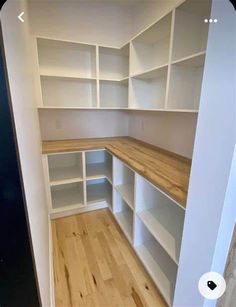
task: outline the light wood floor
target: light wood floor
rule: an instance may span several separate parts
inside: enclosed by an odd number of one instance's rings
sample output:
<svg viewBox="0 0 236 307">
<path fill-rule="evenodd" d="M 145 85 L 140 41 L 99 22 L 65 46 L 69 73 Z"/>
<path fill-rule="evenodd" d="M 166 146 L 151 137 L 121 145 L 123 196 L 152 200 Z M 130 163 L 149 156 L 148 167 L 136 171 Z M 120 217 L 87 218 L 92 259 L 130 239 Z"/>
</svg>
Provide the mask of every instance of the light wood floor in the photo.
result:
<svg viewBox="0 0 236 307">
<path fill-rule="evenodd" d="M 74 307 L 78 306 L 117 307 L 140 307 L 144 306 L 153 307 L 158 307 L 167 306 L 146 272 L 118 226 L 107 208 L 70 217 L 59 219 L 52 221 L 54 257 L 54 269 L 55 289 L 56 307 Z"/>
</svg>

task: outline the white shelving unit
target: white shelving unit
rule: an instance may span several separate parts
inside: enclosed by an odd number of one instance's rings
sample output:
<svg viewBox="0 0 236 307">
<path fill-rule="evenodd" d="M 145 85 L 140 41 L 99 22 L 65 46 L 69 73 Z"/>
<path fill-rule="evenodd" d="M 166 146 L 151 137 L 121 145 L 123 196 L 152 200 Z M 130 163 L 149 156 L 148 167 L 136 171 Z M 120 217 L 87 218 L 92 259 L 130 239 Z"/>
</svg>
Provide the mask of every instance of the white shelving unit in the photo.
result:
<svg viewBox="0 0 236 307">
<path fill-rule="evenodd" d="M 96 79 L 96 47 L 90 45 L 52 39 L 39 38 L 37 39 L 38 55 L 39 69 L 40 75 L 47 76 L 61 77 L 84 78 L 89 78 Z"/>
<path fill-rule="evenodd" d="M 138 255 L 152 278 L 165 299 L 169 306 L 171 306 L 173 299 L 175 284 L 177 273 L 177 266 L 168 255 L 152 235 L 146 227 L 137 216 L 135 219 L 135 228 L 134 247 Z"/>
<path fill-rule="evenodd" d="M 175 62 L 171 65 L 170 86 L 169 84 L 170 89 L 167 103 L 167 107 L 171 109 L 187 109 L 198 110 L 200 98 L 204 64 L 205 58 L 205 54 L 206 53 L 202 52 L 187 58 Z"/>
<path fill-rule="evenodd" d="M 166 88 L 167 78 L 167 74 L 168 66 L 164 66 L 160 67 L 150 70 L 131 78 L 130 85 L 130 107 L 135 109 L 139 108 L 144 109 L 163 109 L 165 105 Z"/>
<path fill-rule="evenodd" d="M 65 184 L 53 186 L 51 188 L 52 208 L 53 209 L 65 208 L 66 206 L 69 210 L 73 207 L 80 207 L 84 205 L 84 201 L 83 184 L 82 182 L 78 182 L 80 183 L 75 183 Z"/>
<path fill-rule="evenodd" d="M 125 80 L 114 80 L 116 81 L 108 80 L 104 80 L 100 81 L 100 108 L 128 108 L 128 79 L 123 79 Z"/>
<path fill-rule="evenodd" d="M 112 208 L 112 186 L 111 184 L 107 179 L 103 178 L 104 179 L 87 180 L 86 184 L 87 192 L 87 204 L 90 205 L 96 203 L 104 203 L 108 205 L 111 210 Z"/>
<path fill-rule="evenodd" d="M 174 261 L 178 264 L 181 242 L 184 219 L 184 209 L 176 205 L 176 203 L 147 181 L 141 176 L 137 175 L 136 180 L 136 211 L 138 216 L 142 221 L 146 227 L 153 236 L 159 243 L 162 247 Z"/>
<path fill-rule="evenodd" d="M 113 183 L 116 190 L 131 209 L 135 208 L 134 207 L 134 172 L 117 158 L 113 158 L 113 168 L 114 172 L 113 179 Z"/>
<path fill-rule="evenodd" d="M 49 155 L 48 157 L 49 173 L 50 185 L 53 186 L 62 184 L 78 182 L 83 181 L 82 155 L 82 153 L 72 153 L 68 154 L 57 154 Z"/>
<path fill-rule="evenodd" d="M 177 273 L 185 211 L 179 204 L 130 168 L 120 160 L 103 149 L 69 153 L 52 154 L 47 155 L 44 160 L 45 177 L 48 187 L 49 212 L 53 218 L 108 207 L 127 238 L 156 284 L 168 304 L 171 305 L 174 293 L 175 283 Z"/>
<path fill-rule="evenodd" d="M 168 64 L 170 47 L 171 21 L 171 14 L 169 14 L 163 18 L 134 38 L 131 42 L 130 68 L 131 76 L 145 72 L 147 70 L 153 69 L 159 66 L 166 65 Z"/>
<path fill-rule="evenodd" d="M 130 242 L 132 245 L 133 239 L 133 212 L 129 205 L 127 204 L 116 189 L 114 189 L 113 192 L 113 209 L 114 215 L 117 221 L 127 238 Z"/>
<path fill-rule="evenodd" d="M 115 81 L 119 81 L 129 76 L 129 44 L 126 45 L 120 49 L 117 48 L 99 47 L 99 78 L 100 80 Z"/>
<path fill-rule="evenodd" d="M 85 153 L 86 163 L 86 179 L 89 180 L 105 178 L 111 183 L 112 183 L 112 156 L 105 150 L 96 150 L 94 151 L 89 151 Z"/>
<path fill-rule="evenodd" d="M 207 41 L 208 35 L 208 30 L 209 24 L 204 22 L 204 18 L 205 19 L 210 17 L 211 4 L 211 0 L 197 1 L 192 0 L 188 0 L 175 9 L 175 16 L 174 33 L 173 46 L 172 59 L 173 61 L 181 59 L 206 50 Z"/>
<path fill-rule="evenodd" d="M 86 44 L 78 42 L 61 41 L 51 38 L 36 37 L 37 44 L 39 71 L 42 99 L 39 109 L 50 109 L 54 108 L 73 109 L 114 109 L 177 112 L 188 112 L 197 113 L 199 104 L 204 63 L 204 56 L 206 49 L 208 33 L 208 24 L 203 21 L 210 16 L 211 0 L 200 1 L 186 0 L 185 2 L 149 26 L 119 48 Z M 201 60 L 197 67 L 195 61 L 199 61 Z"/>
</svg>

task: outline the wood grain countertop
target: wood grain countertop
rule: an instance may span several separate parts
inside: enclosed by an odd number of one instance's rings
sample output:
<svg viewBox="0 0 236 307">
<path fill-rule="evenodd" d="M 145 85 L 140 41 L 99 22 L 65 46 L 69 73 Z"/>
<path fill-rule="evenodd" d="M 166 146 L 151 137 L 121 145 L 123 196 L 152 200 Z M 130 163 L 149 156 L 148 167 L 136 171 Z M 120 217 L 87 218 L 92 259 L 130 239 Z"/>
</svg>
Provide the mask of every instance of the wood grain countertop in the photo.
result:
<svg viewBox="0 0 236 307">
<path fill-rule="evenodd" d="M 82 139 L 66 140 L 44 141 L 43 140 L 42 149 L 43 154 L 49 154 L 63 152 L 81 151 L 88 150 L 105 148 L 110 153 L 115 156 L 156 186 L 184 207 L 186 206 L 186 202 L 191 164 L 191 160 L 181 156 L 157 147 L 129 137 L 116 137 L 114 138 L 98 138 Z"/>
</svg>

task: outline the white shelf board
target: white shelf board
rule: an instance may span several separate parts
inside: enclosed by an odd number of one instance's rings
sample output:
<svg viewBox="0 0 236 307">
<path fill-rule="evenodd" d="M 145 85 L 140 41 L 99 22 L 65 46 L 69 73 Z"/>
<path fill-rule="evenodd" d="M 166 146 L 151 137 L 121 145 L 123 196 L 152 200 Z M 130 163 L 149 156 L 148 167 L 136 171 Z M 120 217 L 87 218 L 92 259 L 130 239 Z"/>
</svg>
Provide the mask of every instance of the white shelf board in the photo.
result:
<svg viewBox="0 0 236 307">
<path fill-rule="evenodd" d="M 115 216 L 118 223 L 123 231 L 130 242 L 132 242 L 132 240 L 133 234 L 132 236 L 133 230 L 133 214 L 131 210 L 126 210 L 124 211 L 115 213 L 114 216 Z"/>
<path fill-rule="evenodd" d="M 71 188 L 65 188 L 58 190 L 53 190 L 51 191 L 52 199 L 52 205 L 53 209 L 61 208 L 65 207 L 66 209 L 67 207 L 69 208 L 72 206 L 76 206 L 76 207 L 85 205 L 83 203 L 83 197 L 78 186 Z"/>
<path fill-rule="evenodd" d="M 134 185 L 132 184 L 122 184 L 124 185 L 119 185 L 115 187 L 115 188 L 119 193 L 123 199 L 127 204 L 133 211 L 134 205 Z"/>
<path fill-rule="evenodd" d="M 180 249 L 182 234 L 182 230 L 180 222 L 181 221 L 174 216 L 175 211 L 168 210 L 164 205 L 162 208 L 152 208 L 137 213 L 137 214 L 149 231 L 165 250 L 174 261 L 178 264 L 179 253 Z"/>
<path fill-rule="evenodd" d="M 94 203 L 105 202 L 107 203 L 109 207 L 111 207 L 112 201 L 112 196 L 110 192 L 109 194 L 108 188 L 109 190 L 108 184 L 105 182 L 101 183 L 89 184 L 87 186 L 87 204 L 89 205 Z"/>
<path fill-rule="evenodd" d="M 150 69 L 148 69 L 142 72 L 136 73 L 132 75 L 131 74 L 131 78 L 135 78 L 150 79 L 157 78 L 162 76 L 165 75 L 166 72 L 167 74 L 168 64 L 164 64 Z"/>
<path fill-rule="evenodd" d="M 89 180 L 104 178 L 107 178 L 111 183 L 112 179 L 111 168 L 109 171 L 109 165 L 105 163 L 90 163 L 86 165 L 86 179 Z"/>
<path fill-rule="evenodd" d="M 175 271 L 173 267 L 169 265 L 168 259 L 163 252 L 160 247 L 156 244 L 154 240 L 150 240 L 141 245 L 134 247 L 137 253 L 147 270 L 165 299 L 169 306 L 171 306 L 173 298 L 174 287 L 176 276 L 177 266 Z M 165 268 L 165 273 L 163 269 L 163 268 Z"/>
<path fill-rule="evenodd" d="M 206 51 L 202 51 L 197 53 L 196 53 L 186 57 L 172 61 L 172 64 L 178 64 L 182 65 L 186 67 L 196 67 L 203 66 L 204 64 L 204 62 Z"/>
<path fill-rule="evenodd" d="M 83 181 L 83 179 L 82 175 L 79 170 L 78 167 L 74 166 L 72 167 L 63 167 L 51 168 L 49 169 L 50 177 L 50 185 L 53 186 L 68 183 L 78 182 Z"/>
<path fill-rule="evenodd" d="M 52 73 L 44 72 L 40 72 L 40 76 L 43 77 L 49 78 L 66 79 L 70 79 L 87 80 L 96 80 L 96 78 L 94 77 L 89 77 L 75 74 L 69 73 Z"/>
</svg>

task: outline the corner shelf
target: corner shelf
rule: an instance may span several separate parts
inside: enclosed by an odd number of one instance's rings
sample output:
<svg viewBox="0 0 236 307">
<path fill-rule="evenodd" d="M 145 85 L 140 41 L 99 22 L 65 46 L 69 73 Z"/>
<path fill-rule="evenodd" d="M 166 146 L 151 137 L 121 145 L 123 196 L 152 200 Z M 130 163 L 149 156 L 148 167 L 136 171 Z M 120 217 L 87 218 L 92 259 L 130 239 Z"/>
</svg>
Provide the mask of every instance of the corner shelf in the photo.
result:
<svg viewBox="0 0 236 307">
<path fill-rule="evenodd" d="M 90 180 L 86 182 L 87 196 L 87 205 L 90 205 L 96 203 L 102 202 L 106 202 L 109 207 L 112 208 L 112 187 L 110 183 L 105 179 L 98 179 L 94 180 Z"/>
<path fill-rule="evenodd" d="M 126 79 L 124 80 L 118 80 L 114 81 L 102 80 L 99 81 L 100 89 L 100 105 L 101 109 L 104 108 L 110 107 L 111 108 L 127 108 L 128 106 L 128 80 Z"/>
</svg>

